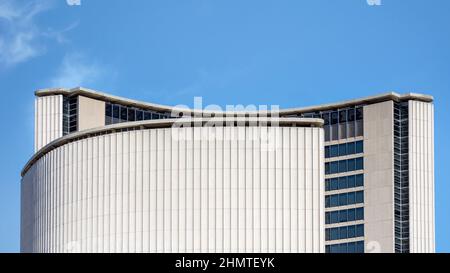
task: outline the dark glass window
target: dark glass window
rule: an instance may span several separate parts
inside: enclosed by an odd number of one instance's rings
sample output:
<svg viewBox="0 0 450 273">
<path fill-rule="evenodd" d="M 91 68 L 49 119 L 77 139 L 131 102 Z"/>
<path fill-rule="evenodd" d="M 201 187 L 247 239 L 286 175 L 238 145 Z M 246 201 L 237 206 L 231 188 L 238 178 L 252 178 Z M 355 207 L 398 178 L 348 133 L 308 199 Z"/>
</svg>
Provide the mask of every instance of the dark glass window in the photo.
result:
<svg viewBox="0 0 450 273">
<path fill-rule="evenodd" d="M 348 153 L 349 155 L 354 154 L 356 153 L 355 144 L 354 142 L 350 142 L 352 143 L 348 143 L 347 147 Z"/>
<path fill-rule="evenodd" d="M 363 158 L 357 158 L 356 161 L 356 170 L 360 170 L 364 169 L 364 167 Z"/>
<path fill-rule="evenodd" d="M 330 163 L 326 163 L 325 166 L 325 172 L 326 174 L 330 174 L 331 173 L 330 170 Z"/>
<path fill-rule="evenodd" d="M 339 238 L 339 229 L 337 228 L 333 228 L 332 230 L 331 228 L 330 235 L 331 240 L 338 240 Z"/>
<path fill-rule="evenodd" d="M 356 153 L 363 153 L 364 151 L 363 145 L 363 141 L 359 141 L 357 142 L 356 143 Z"/>
<path fill-rule="evenodd" d="M 339 171 L 340 173 L 345 172 L 347 172 L 347 160 L 341 160 L 343 161 L 339 161 Z"/>
<path fill-rule="evenodd" d="M 338 162 L 331 162 L 330 171 L 333 174 L 338 173 L 339 169 Z"/>
<path fill-rule="evenodd" d="M 108 117 L 112 117 L 112 105 L 110 103 L 106 103 L 105 106 L 105 115 Z"/>
<path fill-rule="evenodd" d="M 137 110 L 136 113 L 136 120 L 138 121 L 142 121 L 143 119 L 143 112 L 141 110 Z"/>
<path fill-rule="evenodd" d="M 339 230 L 339 239 L 344 239 L 348 238 L 348 232 L 347 234 L 348 228 L 346 227 L 340 227 Z"/>
<path fill-rule="evenodd" d="M 152 119 L 154 119 L 155 120 L 161 118 L 158 116 L 160 115 L 156 113 L 152 113 Z"/>
<path fill-rule="evenodd" d="M 340 144 L 339 147 L 339 156 L 343 156 L 347 155 L 347 144 Z"/>
<path fill-rule="evenodd" d="M 364 209 L 362 208 L 357 208 L 356 211 L 356 219 L 359 220 L 363 220 L 364 218 Z"/>
<path fill-rule="evenodd" d="M 356 120 L 363 120 L 363 108 L 356 108 Z"/>
<path fill-rule="evenodd" d="M 355 192 L 351 192 L 347 194 L 348 196 L 348 203 L 349 205 L 354 204 L 355 204 Z"/>
<path fill-rule="evenodd" d="M 330 114 L 328 113 L 326 113 L 322 115 L 322 117 L 324 120 L 324 125 L 329 125 L 330 123 Z"/>
<path fill-rule="evenodd" d="M 330 202 L 330 206 L 333 207 L 335 207 L 339 205 L 339 196 L 337 195 L 333 195 L 335 196 L 331 196 Z"/>
<path fill-rule="evenodd" d="M 114 105 L 113 108 L 113 118 L 115 119 L 119 119 L 120 115 L 120 107 L 118 105 Z"/>
<path fill-rule="evenodd" d="M 355 209 L 349 209 L 348 212 L 348 221 L 355 221 L 355 217 L 356 217 L 355 213 Z"/>
<path fill-rule="evenodd" d="M 349 109 L 348 112 L 348 121 L 355 121 L 355 109 Z"/>
<path fill-rule="evenodd" d="M 339 111 L 339 121 L 340 123 L 344 123 L 347 122 L 347 112 L 346 110 L 343 110 Z"/>
<path fill-rule="evenodd" d="M 354 226 L 349 226 L 348 229 L 348 238 L 352 238 L 356 237 L 356 227 Z"/>
<path fill-rule="evenodd" d="M 360 174 L 362 175 L 358 175 L 355 177 L 356 181 L 356 187 L 360 187 L 364 186 L 364 175 Z"/>
<path fill-rule="evenodd" d="M 339 180 L 339 189 L 346 189 L 348 187 L 347 182 L 347 177 L 340 177 Z"/>
<path fill-rule="evenodd" d="M 325 149 L 325 158 L 330 158 L 330 146 L 326 146 Z"/>
<path fill-rule="evenodd" d="M 338 123 L 338 112 L 332 112 L 331 115 L 331 124 L 333 125 Z"/>
<path fill-rule="evenodd" d="M 348 162 L 348 171 L 355 171 L 355 159 L 349 159 Z"/>
<path fill-rule="evenodd" d="M 359 253 L 364 253 L 364 242 L 362 241 L 358 242 L 356 244 L 356 252 Z"/>
<path fill-rule="evenodd" d="M 357 237 L 361 237 L 364 236 L 364 226 L 362 225 L 357 225 L 356 228 L 356 235 Z"/>
<path fill-rule="evenodd" d="M 149 112 L 144 112 L 144 120 L 151 120 L 151 113 Z"/>
<path fill-rule="evenodd" d="M 339 212 L 337 211 L 333 212 L 331 212 L 331 218 L 330 216 L 331 223 L 336 223 L 340 220 L 338 219 L 339 217 Z"/>
<path fill-rule="evenodd" d="M 347 253 L 355 253 L 356 251 L 356 243 L 354 242 L 350 242 L 352 243 L 348 243 L 348 246 Z"/>
<path fill-rule="evenodd" d="M 348 221 L 348 217 L 347 210 L 343 210 L 339 212 L 339 221 L 342 222 L 346 222 Z"/>
<path fill-rule="evenodd" d="M 332 180 L 331 178 L 331 183 L 330 188 L 331 186 L 331 190 L 338 190 L 339 188 L 338 182 L 338 178 L 333 178 Z"/>
<path fill-rule="evenodd" d="M 127 112 L 127 108 L 125 107 L 121 107 L 120 110 L 120 119 L 123 121 L 127 121 L 128 116 Z"/>
<path fill-rule="evenodd" d="M 347 180 L 348 186 L 348 188 L 352 188 L 356 186 L 356 180 L 355 182 L 356 177 L 354 176 L 349 176 Z"/>
<path fill-rule="evenodd" d="M 348 204 L 347 202 L 348 202 L 347 198 L 347 194 L 343 193 L 345 194 L 340 194 L 339 197 L 339 206 L 344 206 Z"/>
<path fill-rule="evenodd" d="M 337 157 L 339 154 L 339 149 L 338 145 L 333 145 L 332 147 L 331 145 L 330 152 L 330 157 Z"/>
<path fill-rule="evenodd" d="M 363 191 L 358 191 L 360 192 L 356 192 L 356 203 L 363 203 L 364 201 L 364 196 Z"/>
<path fill-rule="evenodd" d="M 135 109 L 128 109 L 128 121 L 134 121 L 136 120 Z"/>
</svg>

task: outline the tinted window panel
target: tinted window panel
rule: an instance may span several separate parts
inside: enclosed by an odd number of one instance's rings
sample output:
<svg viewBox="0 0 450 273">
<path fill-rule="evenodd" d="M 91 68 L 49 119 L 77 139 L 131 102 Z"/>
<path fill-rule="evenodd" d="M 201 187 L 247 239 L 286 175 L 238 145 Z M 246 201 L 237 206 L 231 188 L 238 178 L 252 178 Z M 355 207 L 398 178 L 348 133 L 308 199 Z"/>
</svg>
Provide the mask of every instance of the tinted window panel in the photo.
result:
<svg viewBox="0 0 450 273">
<path fill-rule="evenodd" d="M 364 151 L 363 145 L 363 141 L 359 141 L 357 142 L 356 143 L 356 153 L 363 153 Z"/>
<path fill-rule="evenodd" d="M 348 182 L 348 187 L 351 188 L 356 186 L 355 176 L 349 176 L 347 180 Z"/>
<path fill-rule="evenodd" d="M 343 156 L 347 155 L 347 144 L 340 144 L 339 147 L 339 156 Z"/>
<path fill-rule="evenodd" d="M 364 175 L 360 174 L 362 175 L 358 175 L 354 178 L 356 178 L 356 187 L 359 187 L 364 186 Z"/>
</svg>

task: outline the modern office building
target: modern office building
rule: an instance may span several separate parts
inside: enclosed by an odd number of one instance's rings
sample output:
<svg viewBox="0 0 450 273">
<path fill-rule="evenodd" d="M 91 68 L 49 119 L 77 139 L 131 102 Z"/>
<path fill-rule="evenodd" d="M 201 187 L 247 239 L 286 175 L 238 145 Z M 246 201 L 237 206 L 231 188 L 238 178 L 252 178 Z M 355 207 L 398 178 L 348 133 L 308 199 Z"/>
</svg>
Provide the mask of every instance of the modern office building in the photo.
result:
<svg viewBox="0 0 450 273">
<path fill-rule="evenodd" d="M 270 111 L 228 112 L 193 110 L 133 101 L 82 88 L 40 90 L 36 92 L 35 135 L 35 153 L 22 171 L 21 252 L 326 252 L 330 253 L 375 252 L 434 252 L 434 121 L 433 98 L 425 95 L 389 93 L 366 98 L 312 107 Z"/>
</svg>

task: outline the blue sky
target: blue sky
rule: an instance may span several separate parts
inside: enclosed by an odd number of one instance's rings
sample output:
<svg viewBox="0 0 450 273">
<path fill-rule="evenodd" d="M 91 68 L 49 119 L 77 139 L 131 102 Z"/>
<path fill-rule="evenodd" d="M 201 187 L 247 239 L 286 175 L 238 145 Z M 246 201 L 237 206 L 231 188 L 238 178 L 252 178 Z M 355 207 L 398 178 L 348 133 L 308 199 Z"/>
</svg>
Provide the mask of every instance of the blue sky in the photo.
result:
<svg viewBox="0 0 450 273">
<path fill-rule="evenodd" d="M 436 226 L 437 252 L 450 252 L 450 201 L 449 168 L 444 154 L 449 152 L 448 141 L 443 141 L 449 131 L 445 117 L 449 118 L 450 64 L 450 0 L 381 0 L 382 6 L 369 6 L 366 0 L 150 0 L 81 0 L 81 6 L 68 6 L 65 0 L 0 0 L 0 81 L 2 125 L 0 167 L 0 252 L 19 252 L 20 203 L 20 170 L 33 153 L 33 91 L 40 88 L 83 86 L 130 98 L 170 105 L 184 104 L 193 105 L 193 96 L 202 96 L 205 104 L 254 104 L 279 105 L 283 108 L 332 102 L 390 91 L 402 93 L 419 92 L 433 95 L 436 100 Z"/>
</svg>

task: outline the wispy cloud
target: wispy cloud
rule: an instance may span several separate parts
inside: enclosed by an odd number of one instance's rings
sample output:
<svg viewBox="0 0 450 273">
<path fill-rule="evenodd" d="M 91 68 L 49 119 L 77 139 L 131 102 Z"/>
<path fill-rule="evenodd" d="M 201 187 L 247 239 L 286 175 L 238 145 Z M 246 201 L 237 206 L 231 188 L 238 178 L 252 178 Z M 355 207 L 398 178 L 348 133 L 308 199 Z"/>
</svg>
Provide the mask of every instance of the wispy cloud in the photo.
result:
<svg viewBox="0 0 450 273">
<path fill-rule="evenodd" d="M 28 1 L 24 3 L 23 1 L 0 0 L 0 64 L 7 66 L 17 64 L 25 61 L 42 53 L 44 47 L 39 43 L 38 38 L 40 35 L 39 29 L 35 23 L 35 17 L 50 8 L 50 1 Z"/>
<path fill-rule="evenodd" d="M 96 62 L 89 59 L 85 56 L 80 53 L 72 53 L 66 55 L 63 59 L 61 65 L 58 69 L 57 75 L 50 80 L 51 87 L 56 87 L 69 88 L 81 86 L 86 86 L 94 83 L 104 77 L 107 73 L 106 67 Z"/>
</svg>

